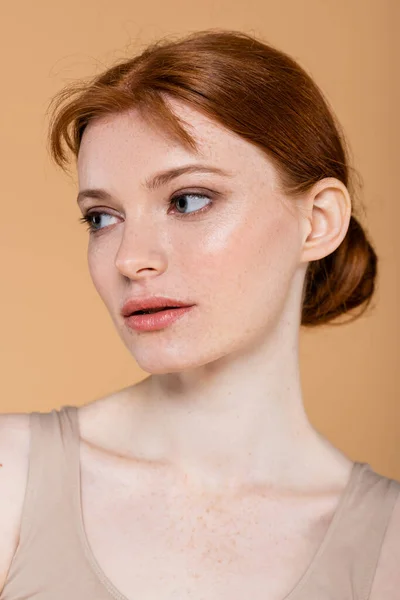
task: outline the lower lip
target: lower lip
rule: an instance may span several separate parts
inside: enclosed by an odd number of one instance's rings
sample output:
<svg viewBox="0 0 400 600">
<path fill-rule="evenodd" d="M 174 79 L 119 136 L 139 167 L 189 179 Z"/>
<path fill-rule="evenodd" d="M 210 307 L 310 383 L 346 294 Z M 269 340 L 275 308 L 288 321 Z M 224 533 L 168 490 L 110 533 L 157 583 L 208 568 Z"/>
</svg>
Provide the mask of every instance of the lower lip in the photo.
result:
<svg viewBox="0 0 400 600">
<path fill-rule="evenodd" d="M 161 329 L 171 324 L 193 308 L 193 306 L 187 306 L 168 310 L 165 310 L 154 313 L 139 315 L 132 315 L 128 317 L 125 317 L 125 322 L 129 328 L 139 331 L 153 331 Z"/>
</svg>

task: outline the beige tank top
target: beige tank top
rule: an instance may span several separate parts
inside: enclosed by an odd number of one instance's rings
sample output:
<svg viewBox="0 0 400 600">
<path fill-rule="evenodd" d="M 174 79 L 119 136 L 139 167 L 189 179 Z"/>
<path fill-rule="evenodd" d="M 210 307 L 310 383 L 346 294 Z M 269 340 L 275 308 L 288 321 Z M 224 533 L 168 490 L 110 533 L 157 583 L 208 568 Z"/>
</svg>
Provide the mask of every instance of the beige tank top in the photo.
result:
<svg viewBox="0 0 400 600">
<path fill-rule="evenodd" d="M 29 472 L 23 510 L 19 544 L 13 558 L 0 600 L 141 600 L 126 597 L 117 590 L 101 569 L 92 553 L 84 530 L 80 500 L 79 426 L 76 406 L 64 406 L 59 410 L 55 409 L 47 413 L 31 412 L 31 442 Z M 378 474 L 366 463 L 355 462 L 347 485 L 324 538 L 308 567 L 293 589 L 283 600 L 368 600 L 383 541 L 400 488 L 400 482 Z"/>
</svg>

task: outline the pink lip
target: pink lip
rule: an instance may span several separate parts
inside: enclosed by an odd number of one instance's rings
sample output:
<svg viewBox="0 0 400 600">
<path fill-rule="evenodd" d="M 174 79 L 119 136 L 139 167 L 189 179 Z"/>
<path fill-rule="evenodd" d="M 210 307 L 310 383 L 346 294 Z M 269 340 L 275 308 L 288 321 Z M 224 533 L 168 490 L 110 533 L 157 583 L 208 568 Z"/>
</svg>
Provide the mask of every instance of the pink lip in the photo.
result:
<svg viewBox="0 0 400 600">
<path fill-rule="evenodd" d="M 166 327 L 180 318 L 186 313 L 191 310 L 194 306 L 184 306 L 176 309 L 164 310 L 159 312 L 140 315 L 132 315 L 125 317 L 125 322 L 129 328 L 139 331 L 155 331 Z"/>
<path fill-rule="evenodd" d="M 152 297 L 132 298 L 124 304 L 121 310 L 121 316 L 126 317 L 132 315 L 135 311 L 157 308 L 171 307 L 192 306 L 193 303 L 162 296 L 150 296 Z"/>
</svg>

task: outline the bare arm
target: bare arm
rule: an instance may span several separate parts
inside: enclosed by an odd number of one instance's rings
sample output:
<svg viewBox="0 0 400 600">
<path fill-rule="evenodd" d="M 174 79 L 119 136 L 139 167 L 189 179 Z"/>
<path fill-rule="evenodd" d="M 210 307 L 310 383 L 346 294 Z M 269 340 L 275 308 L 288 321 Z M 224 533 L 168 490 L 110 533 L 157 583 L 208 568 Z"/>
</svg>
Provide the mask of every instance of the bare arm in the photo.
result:
<svg viewBox="0 0 400 600">
<path fill-rule="evenodd" d="M 0 414 L 0 553 L 0 594 L 4 587 L 12 560 L 18 545 L 21 520 L 27 481 L 29 462 L 30 437 L 29 414 L 11 413 L 13 414 Z"/>
</svg>

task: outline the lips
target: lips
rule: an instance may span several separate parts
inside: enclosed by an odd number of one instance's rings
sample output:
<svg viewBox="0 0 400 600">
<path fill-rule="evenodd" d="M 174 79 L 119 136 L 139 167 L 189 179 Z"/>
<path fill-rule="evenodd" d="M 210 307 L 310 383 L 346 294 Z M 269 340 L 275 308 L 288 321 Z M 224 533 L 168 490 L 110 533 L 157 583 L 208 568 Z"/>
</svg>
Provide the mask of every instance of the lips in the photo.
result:
<svg viewBox="0 0 400 600">
<path fill-rule="evenodd" d="M 160 296 L 151 296 L 153 297 L 132 298 L 125 302 L 121 310 L 121 315 L 124 317 L 129 317 L 134 314 L 140 314 L 140 311 L 153 312 L 158 311 L 162 311 L 184 307 L 193 306 L 193 302 L 182 301 L 168 297 Z"/>
<path fill-rule="evenodd" d="M 189 306 L 185 306 L 155 311 L 154 314 L 149 313 L 147 314 L 135 314 L 125 317 L 124 322 L 127 327 L 138 332 L 153 332 L 165 329 L 182 318 L 194 308 L 194 304 Z"/>
<path fill-rule="evenodd" d="M 149 314 L 166 310 L 169 310 L 178 308 L 179 307 L 166 306 L 164 307 L 157 308 L 153 309 L 141 310 L 136 311 L 133 313 L 131 313 L 135 315 L 142 314 Z"/>
</svg>

